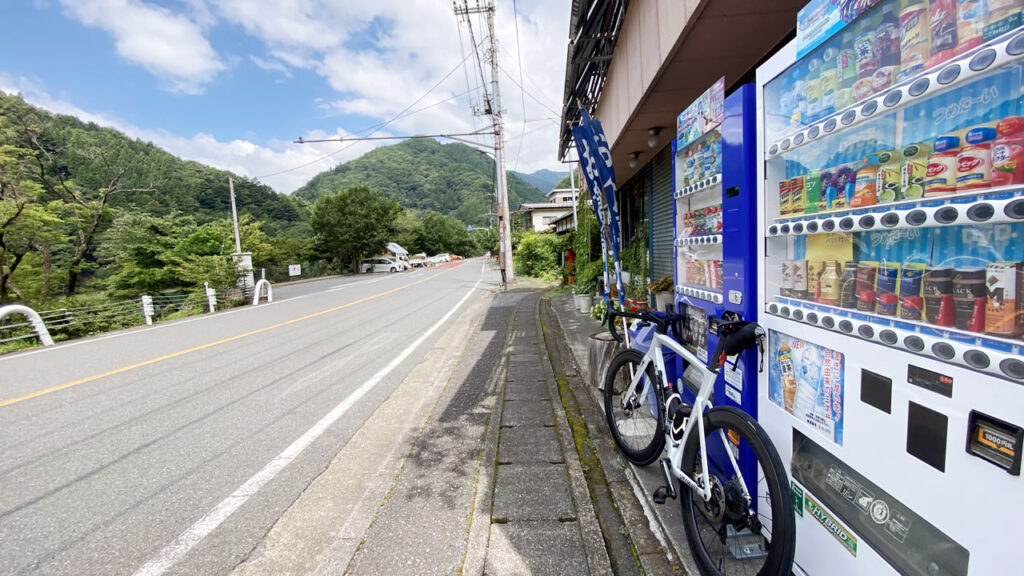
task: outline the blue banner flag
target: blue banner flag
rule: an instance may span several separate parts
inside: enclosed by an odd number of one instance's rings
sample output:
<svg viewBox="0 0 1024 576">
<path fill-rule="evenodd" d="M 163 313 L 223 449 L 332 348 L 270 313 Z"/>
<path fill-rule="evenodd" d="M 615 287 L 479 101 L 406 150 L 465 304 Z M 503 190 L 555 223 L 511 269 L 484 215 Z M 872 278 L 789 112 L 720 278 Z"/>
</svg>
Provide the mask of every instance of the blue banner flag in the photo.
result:
<svg viewBox="0 0 1024 576">
<path fill-rule="evenodd" d="M 584 174 L 602 230 L 602 251 L 605 268 L 605 297 L 606 303 L 610 298 L 609 268 L 614 270 L 616 287 L 620 306 L 624 307 L 624 292 L 621 276 L 619 217 L 618 213 L 616 184 L 609 146 L 599 121 L 593 119 L 585 110 L 581 108 L 581 125 L 571 128 Z M 609 266 L 607 244 L 611 245 L 613 265 Z M 600 215 L 605 206 L 608 211 L 608 219 L 606 223 Z"/>
</svg>

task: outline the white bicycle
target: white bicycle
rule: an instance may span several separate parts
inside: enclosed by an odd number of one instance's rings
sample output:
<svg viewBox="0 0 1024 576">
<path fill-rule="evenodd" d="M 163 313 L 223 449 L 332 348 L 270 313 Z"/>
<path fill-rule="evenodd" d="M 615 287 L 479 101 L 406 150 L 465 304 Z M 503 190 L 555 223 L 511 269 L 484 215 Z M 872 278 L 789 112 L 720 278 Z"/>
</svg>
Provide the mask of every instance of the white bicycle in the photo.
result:
<svg viewBox="0 0 1024 576">
<path fill-rule="evenodd" d="M 627 349 L 614 356 L 603 381 L 606 418 L 614 440 L 624 456 L 635 465 L 646 466 L 659 458 L 667 444 L 667 455 L 661 461 L 666 484 L 655 491 L 653 498 L 659 504 L 679 497 L 688 544 L 702 574 L 710 576 L 739 575 L 790 576 L 795 552 L 795 518 L 789 495 L 789 484 L 785 467 L 765 431 L 749 414 L 733 406 L 713 406 L 712 397 L 719 368 L 728 358 L 756 345 L 763 356 L 764 330 L 755 323 L 735 320 L 719 322 L 719 345 L 708 367 L 668 333 L 678 334 L 686 316 L 647 312 L 629 313 L 609 311 L 608 324 L 614 338 L 622 341 L 615 328 L 615 317 L 637 318 L 656 327 L 648 353 Z M 693 404 L 686 404 L 674 383 L 667 382 L 663 347 L 682 357 L 696 388 Z"/>
</svg>

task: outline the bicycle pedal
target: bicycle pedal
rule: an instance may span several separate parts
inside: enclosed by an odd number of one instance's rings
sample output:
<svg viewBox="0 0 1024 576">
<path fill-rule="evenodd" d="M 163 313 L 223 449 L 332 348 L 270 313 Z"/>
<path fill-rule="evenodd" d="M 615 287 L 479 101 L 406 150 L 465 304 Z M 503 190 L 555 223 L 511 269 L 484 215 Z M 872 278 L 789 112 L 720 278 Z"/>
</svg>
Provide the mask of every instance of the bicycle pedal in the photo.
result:
<svg viewBox="0 0 1024 576">
<path fill-rule="evenodd" d="M 653 495 L 653 499 L 655 503 L 660 505 L 665 503 L 668 495 L 667 492 L 667 487 L 663 486 L 656 489 Z"/>
</svg>

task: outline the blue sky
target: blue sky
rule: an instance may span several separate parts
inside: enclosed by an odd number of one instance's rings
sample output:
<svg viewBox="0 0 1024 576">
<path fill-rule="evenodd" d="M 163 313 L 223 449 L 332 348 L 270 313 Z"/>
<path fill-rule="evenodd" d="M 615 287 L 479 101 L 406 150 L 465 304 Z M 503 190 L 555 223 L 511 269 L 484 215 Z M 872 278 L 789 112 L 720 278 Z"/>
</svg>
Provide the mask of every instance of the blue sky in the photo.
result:
<svg viewBox="0 0 1024 576">
<path fill-rule="evenodd" d="M 363 132 L 392 118 L 425 93 L 413 110 L 426 109 L 398 119 L 374 135 L 473 131 L 485 121 L 472 115 L 469 105 L 480 97 L 473 58 L 465 59 L 470 43 L 465 26 L 459 27 L 448 0 L 149 0 L 28 0 L 2 3 L 0 14 L 5 33 L 0 36 L 0 53 L 19 56 L 0 59 L 0 90 L 21 93 L 29 103 L 120 129 L 132 136 L 153 142 L 175 154 L 260 179 L 281 192 L 291 192 L 315 174 L 361 154 L 383 142 L 293 145 L 295 138 L 328 138 Z M 511 0 L 498 0 L 496 20 L 510 167 L 526 172 L 542 168 L 562 169 L 556 158 L 557 118 L 562 90 L 570 0 L 516 0 L 516 18 Z M 521 54 L 524 92 L 518 89 Z M 474 20 L 477 42 L 481 39 L 480 21 Z"/>
</svg>

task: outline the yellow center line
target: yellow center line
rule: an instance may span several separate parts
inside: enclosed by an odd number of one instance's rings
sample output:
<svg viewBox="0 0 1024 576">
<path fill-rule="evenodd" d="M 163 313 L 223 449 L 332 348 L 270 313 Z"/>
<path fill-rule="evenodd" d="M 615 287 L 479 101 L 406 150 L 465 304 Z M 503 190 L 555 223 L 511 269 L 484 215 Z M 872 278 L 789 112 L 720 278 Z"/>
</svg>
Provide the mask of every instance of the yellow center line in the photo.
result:
<svg viewBox="0 0 1024 576">
<path fill-rule="evenodd" d="M 435 275 L 351 302 L 307 315 L 212 342 L 153 358 L 105 372 L 25 394 L 14 398 L 0 401 L 0 407 L 11 405 L 30 399 L 90 382 L 121 373 L 220 345 L 320 316 L 363 303 L 427 281 L 447 272 L 455 268 L 450 268 Z"/>
</svg>

